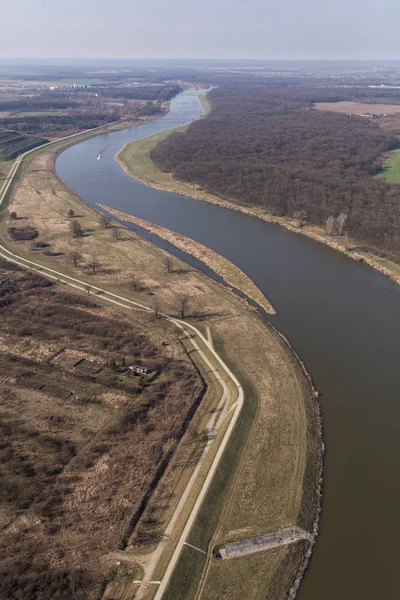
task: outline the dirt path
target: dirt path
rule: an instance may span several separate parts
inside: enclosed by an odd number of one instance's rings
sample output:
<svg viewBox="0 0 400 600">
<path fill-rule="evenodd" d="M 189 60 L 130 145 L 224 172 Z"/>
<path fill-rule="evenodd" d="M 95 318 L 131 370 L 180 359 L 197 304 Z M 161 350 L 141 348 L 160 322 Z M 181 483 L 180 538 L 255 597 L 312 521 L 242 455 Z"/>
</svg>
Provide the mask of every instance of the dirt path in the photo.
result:
<svg viewBox="0 0 400 600">
<path fill-rule="evenodd" d="M 208 369 L 213 373 L 223 390 L 218 408 L 207 424 L 207 443 L 168 526 L 164 538 L 151 556 L 146 556 L 145 573 L 137 599 L 143 598 L 151 581 L 151 577 L 182 512 L 185 507 L 191 491 L 197 481 L 202 466 L 211 449 L 219 442 L 219 446 L 206 477 L 202 484 L 180 537 L 157 590 L 155 600 L 161 599 L 171 577 L 181 552 L 196 518 L 224 452 L 241 411 L 244 401 L 244 392 L 238 380 L 213 347 L 212 340 L 208 339 L 193 325 L 164 314 L 160 314 L 183 332 Z M 51 279 L 59 281 L 80 291 L 100 295 L 103 300 L 126 309 L 139 309 L 153 314 L 153 309 L 122 296 L 90 284 L 83 280 L 69 276 L 16 254 L 0 244 L 0 256 L 27 269 L 35 271 Z M 0 207 L 3 201 L 26 154 L 18 158 L 14 166 L 10 171 L 9 179 L 4 183 L 0 195 Z M 230 420 L 222 439 L 218 440 L 218 433 L 229 416 Z M 232 394 L 226 382 L 227 377 L 238 393 L 233 404 Z"/>
<path fill-rule="evenodd" d="M 210 418 L 206 427 L 207 443 L 175 510 L 173 515 L 164 533 L 161 541 L 155 550 L 149 554 L 140 556 L 138 561 L 144 571 L 144 576 L 142 580 L 141 585 L 135 597 L 136 600 L 141 600 L 145 597 L 148 587 L 153 579 L 154 572 L 160 559 L 168 544 L 171 537 L 174 533 L 179 518 L 184 510 L 189 497 L 198 479 L 200 472 L 205 460 L 213 446 L 216 438 L 220 430 L 226 419 L 229 404 L 232 399 L 232 395 L 228 387 L 218 371 L 213 366 L 194 340 L 192 342 L 202 359 L 209 367 L 222 387 L 223 391 L 217 410 Z M 185 542 L 183 539 L 180 549 Z"/>
</svg>

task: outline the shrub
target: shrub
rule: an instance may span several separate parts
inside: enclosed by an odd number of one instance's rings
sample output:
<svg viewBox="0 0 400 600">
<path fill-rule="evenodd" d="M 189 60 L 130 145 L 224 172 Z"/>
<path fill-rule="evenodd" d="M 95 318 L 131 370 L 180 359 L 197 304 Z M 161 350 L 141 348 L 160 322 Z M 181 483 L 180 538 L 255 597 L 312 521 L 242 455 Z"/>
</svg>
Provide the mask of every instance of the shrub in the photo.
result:
<svg viewBox="0 0 400 600">
<path fill-rule="evenodd" d="M 71 222 L 70 223 L 70 229 L 74 237 L 82 237 L 84 233 L 83 229 L 81 225 L 78 221 L 73 221 Z"/>
<path fill-rule="evenodd" d="M 13 241 L 27 241 L 35 239 L 38 235 L 38 231 L 32 226 L 21 227 L 22 228 L 11 227 L 8 229 L 8 233 Z"/>
</svg>

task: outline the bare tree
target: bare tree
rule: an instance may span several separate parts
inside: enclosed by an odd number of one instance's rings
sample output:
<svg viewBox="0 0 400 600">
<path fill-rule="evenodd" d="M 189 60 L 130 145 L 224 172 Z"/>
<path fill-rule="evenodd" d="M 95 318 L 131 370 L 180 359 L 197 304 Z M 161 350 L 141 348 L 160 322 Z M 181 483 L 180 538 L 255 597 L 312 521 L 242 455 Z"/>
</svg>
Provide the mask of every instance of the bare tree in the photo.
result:
<svg viewBox="0 0 400 600">
<path fill-rule="evenodd" d="M 74 267 L 77 267 L 78 263 L 78 262 L 82 261 L 82 255 L 76 250 L 75 250 L 71 252 L 70 257 L 74 265 Z"/>
<path fill-rule="evenodd" d="M 70 229 L 74 237 L 82 237 L 84 232 L 83 233 L 83 229 L 79 221 L 71 221 L 69 225 L 70 227 Z"/>
<path fill-rule="evenodd" d="M 338 232 L 340 236 L 342 236 L 344 232 L 344 227 L 346 223 L 348 215 L 342 211 L 337 218 L 337 222 Z"/>
<path fill-rule="evenodd" d="M 327 235 L 332 236 L 334 232 L 335 226 L 335 220 L 333 216 L 329 216 L 326 221 L 326 227 L 325 225 Z"/>
<path fill-rule="evenodd" d="M 173 261 L 171 256 L 166 256 L 164 262 L 167 273 L 172 273 L 173 269 Z"/>
<path fill-rule="evenodd" d="M 293 216 L 298 222 L 298 227 L 301 228 L 306 224 L 306 220 L 307 214 L 305 210 L 301 210 L 294 213 Z"/>
<path fill-rule="evenodd" d="M 179 310 L 181 317 L 181 318 L 185 318 L 186 315 L 187 317 L 187 312 L 189 307 L 190 301 L 190 299 L 188 295 L 181 295 L 179 299 Z"/>
<path fill-rule="evenodd" d="M 153 304 L 153 305 L 154 314 L 156 321 L 159 317 L 160 306 L 158 300 L 155 300 Z"/>
<path fill-rule="evenodd" d="M 108 228 L 111 225 L 112 219 L 110 216 L 103 214 L 101 216 L 101 222 L 104 227 L 104 228 Z"/>
<path fill-rule="evenodd" d="M 114 227 L 112 230 L 112 234 L 116 242 L 122 239 L 122 229 L 118 227 Z"/>
<path fill-rule="evenodd" d="M 89 262 L 87 263 L 89 268 L 91 269 L 93 274 L 95 274 L 101 266 L 101 264 L 95 256 L 92 256 Z"/>
<path fill-rule="evenodd" d="M 143 291 L 144 287 L 139 277 L 135 274 L 133 274 L 131 278 L 130 284 L 134 291 L 140 292 Z"/>
<path fill-rule="evenodd" d="M 72 217 L 75 216 L 75 211 L 73 209 L 69 209 L 68 212 L 68 217 Z"/>
</svg>

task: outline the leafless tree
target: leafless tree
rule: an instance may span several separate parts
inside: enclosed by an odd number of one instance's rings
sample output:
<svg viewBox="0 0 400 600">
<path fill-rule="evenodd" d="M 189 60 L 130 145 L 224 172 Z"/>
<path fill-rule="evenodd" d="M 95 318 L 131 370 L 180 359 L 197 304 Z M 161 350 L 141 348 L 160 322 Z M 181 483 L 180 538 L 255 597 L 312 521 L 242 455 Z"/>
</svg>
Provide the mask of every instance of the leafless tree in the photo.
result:
<svg viewBox="0 0 400 600">
<path fill-rule="evenodd" d="M 82 255 L 76 250 L 75 250 L 71 252 L 70 257 L 74 265 L 74 267 L 77 267 L 78 263 L 78 262 L 82 261 Z"/>
<path fill-rule="evenodd" d="M 305 210 L 301 210 L 299 211 L 298 211 L 293 214 L 294 218 L 298 221 L 298 227 L 301 228 L 306 224 L 306 220 L 307 214 Z"/>
<path fill-rule="evenodd" d="M 130 284 L 134 291 L 140 292 L 143 291 L 144 287 L 139 277 L 135 274 L 133 274 L 130 281 Z"/>
<path fill-rule="evenodd" d="M 95 274 L 101 266 L 101 264 L 97 258 L 98 257 L 92 256 L 89 262 L 87 263 L 89 268 L 91 269 L 93 274 Z"/>
<path fill-rule="evenodd" d="M 101 216 L 101 221 L 104 228 L 108 228 L 111 225 L 112 219 L 110 216 L 103 214 Z"/>
<path fill-rule="evenodd" d="M 112 230 L 112 234 L 116 242 L 122 239 L 122 229 L 118 227 L 114 227 Z"/>
<path fill-rule="evenodd" d="M 335 226 L 335 220 L 333 216 L 329 216 L 326 221 L 326 231 L 327 235 L 332 236 L 334 232 Z"/>
<path fill-rule="evenodd" d="M 158 300 L 155 300 L 153 304 L 153 305 L 154 314 L 156 321 L 159 317 L 160 306 Z"/>
<path fill-rule="evenodd" d="M 73 220 L 75 221 L 71 221 L 69 225 L 70 227 L 70 229 L 74 237 L 82 237 L 84 232 L 83 231 L 81 224 L 77 221 Z"/>
<path fill-rule="evenodd" d="M 181 295 L 179 299 L 179 311 L 182 319 L 186 317 L 190 302 L 190 299 L 188 295 Z"/>
<path fill-rule="evenodd" d="M 340 236 L 342 236 L 344 232 L 344 227 L 346 223 L 347 219 L 347 214 L 343 212 L 339 214 L 339 215 L 337 218 L 337 222 L 338 232 Z"/>
<path fill-rule="evenodd" d="M 173 260 L 171 256 L 166 256 L 164 262 L 167 273 L 172 273 L 173 269 Z"/>
</svg>

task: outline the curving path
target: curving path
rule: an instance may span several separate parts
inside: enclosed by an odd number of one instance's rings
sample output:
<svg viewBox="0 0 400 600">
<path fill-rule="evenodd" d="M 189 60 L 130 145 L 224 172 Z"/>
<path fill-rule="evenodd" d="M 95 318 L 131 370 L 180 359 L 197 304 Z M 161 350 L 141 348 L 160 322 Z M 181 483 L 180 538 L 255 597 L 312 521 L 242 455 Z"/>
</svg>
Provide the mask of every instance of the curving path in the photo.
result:
<svg viewBox="0 0 400 600">
<path fill-rule="evenodd" d="M 213 373 L 223 390 L 218 409 L 220 413 L 217 421 L 213 415 L 208 423 L 207 444 L 189 481 L 165 533 L 165 537 L 155 551 L 155 558 L 146 570 L 137 598 L 143 598 L 155 569 L 158 561 L 166 547 L 166 539 L 171 536 L 180 517 L 185 508 L 191 491 L 197 483 L 201 468 L 206 458 L 215 445 L 219 443 L 219 447 L 198 493 L 196 499 L 163 577 L 160 581 L 155 600 L 161 599 L 171 577 L 185 543 L 203 502 L 240 414 L 244 401 L 244 393 L 241 385 L 233 373 L 215 350 L 210 335 L 204 336 L 195 326 L 165 314 L 160 313 L 162 317 L 167 319 L 183 332 L 208 369 Z M 127 309 L 139 309 L 151 313 L 155 313 L 153 309 L 122 296 L 93 285 L 84 280 L 70 276 L 19 255 L 5 247 L 0 240 L 0 256 L 24 268 L 37 272 L 46 277 L 60 282 L 83 292 L 94 292 L 104 300 L 114 305 Z M 16 161 L 10 171 L 9 176 L 3 185 L 0 194 L 0 208 L 3 203 L 24 158 L 38 149 L 34 149 L 20 156 Z M 236 401 L 232 406 L 233 400 L 232 395 L 226 383 L 227 377 L 231 382 L 238 392 Z M 229 424 L 221 440 L 218 439 L 218 434 L 229 416 Z M 192 336 L 190 332 L 194 332 L 203 347 L 204 351 Z M 234 410 L 228 410 L 229 403 Z"/>
</svg>

